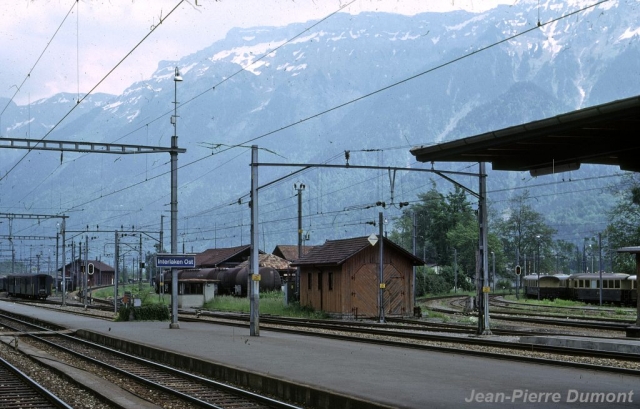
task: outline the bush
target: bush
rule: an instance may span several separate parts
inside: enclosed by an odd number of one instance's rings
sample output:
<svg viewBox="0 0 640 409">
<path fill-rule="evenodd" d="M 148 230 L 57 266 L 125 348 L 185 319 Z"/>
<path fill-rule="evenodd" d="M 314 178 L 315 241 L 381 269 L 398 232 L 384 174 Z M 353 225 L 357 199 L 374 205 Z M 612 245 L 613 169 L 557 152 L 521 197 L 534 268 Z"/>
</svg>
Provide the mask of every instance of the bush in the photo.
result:
<svg viewBox="0 0 640 409">
<path fill-rule="evenodd" d="M 153 305 L 148 305 L 140 307 L 127 306 L 123 306 L 118 310 L 118 314 L 115 321 L 166 321 L 170 319 L 170 313 L 167 305 L 155 304 Z"/>
</svg>

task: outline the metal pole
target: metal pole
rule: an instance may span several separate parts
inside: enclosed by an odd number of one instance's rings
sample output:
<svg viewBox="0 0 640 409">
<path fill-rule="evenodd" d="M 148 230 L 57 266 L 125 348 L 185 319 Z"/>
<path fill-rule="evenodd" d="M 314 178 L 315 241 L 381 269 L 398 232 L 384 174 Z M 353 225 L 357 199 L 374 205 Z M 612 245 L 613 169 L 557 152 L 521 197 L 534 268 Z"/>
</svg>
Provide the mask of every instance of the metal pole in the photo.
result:
<svg viewBox="0 0 640 409">
<path fill-rule="evenodd" d="M 298 192 L 297 194 L 298 198 L 298 259 L 302 258 L 302 191 L 305 187 L 305 185 L 301 183 L 298 185 L 294 183 L 294 187 Z M 296 299 L 299 300 L 300 288 L 300 279 L 301 267 L 297 265 L 296 270 Z"/>
<path fill-rule="evenodd" d="M 601 252 L 602 246 L 602 240 L 601 233 L 598 234 L 599 244 L 599 298 L 600 306 L 602 306 L 603 300 L 603 294 L 602 289 L 603 285 L 602 276 L 602 250 Z"/>
<path fill-rule="evenodd" d="M 159 253 L 165 252 L 164 251 L 164 245 L 163 241 L 164 231 L 163 225 L 164 227 L 164 215 L 161 215 L 161 223 L 159 237 L 159 247 L 157 251 Z"/>
<path fill-rule="evenodd" d="M 260 278 L 259 271 L 259 261 L 258 257 L 259 253 L 258 245 L 259 241 L 258 222 L 258 165 L 258 146 L 252 145 L 251 168 L 251 234 L 250 271 L 251 275 L 250 296 L 250 336 L 259 336 L 259 282 Z"/>
<path fill-rule="evenodd" d="M 138 273 L 139 281 L 139 289 L 141 292 L 142 288 L 142 233 L 140 233 L 139 238 L 139 256 L 138 263 L 139 275 Z"/>
<path fill-rule="evenodd" d="M 66 219 L 63 215 L 63 219 L 61 224 L 62 234 L 62 306 L 66 306 L 66 250 L 65 239 Z"/>
<path fill-rule="evenodd" d="M 115 241 L 114 260 L 114 264 L 115 268 L 114 273 L 114 312 L 117 313 L 118 309 L 118 291 L 119 269 L 119 239 L 118 232 L 116 229 L 115 234 Z"/>
<path fill-rule="evenodd" d="M 479 185 L 480 183 L 479 192 L 479 205 L 480 209 L 479 213 L 480 221 L 480 250 L 483 276 L 483 308 L 482 308 L 484 323 L 482 335 L 491 335 L 489 313 L 489 292 L 490 290 L 488 278 L 488 257 L 487 253 L 488 241 L 487 208 L 486 197 L 487 199 L 485 162 L 480 162 L 479 167 Z"/>
<path fill-rule="evenodd" d="M 87 234 L 85 237 L 85 255 L 83 281 L 83 292 L 84 290 L 83 299 L 83 303 L 85 308 L 87 307 L 88 285 L 88 244 L 89 238 Z"/>
<path fill-rule="evenodd" d="M 521 284 L 520 277 L 521 274 L 522 276 L 522 270 L 520 275 L 517 275 L 516 276 L 516 299 L 519 300 L 519 296 L 520 282 Z M 519 248 L 516 248 L 516 266 L 519 266 Z"/>
<path fill-rule="evenodd" d="M 417 256 L 416 252 L 417 250 L 417 216 L 415 210 L 412 214 L 413 233 L 412 238 L 412 255 Z M 415 264 L 412 268 L 413 296 L 413 306 L 416 307 L 416 268 Z"/>
<path fill-rule="evenodd" d="M 82 281 L 81 277 L 83 273 L 83 262 L 82 243 L 80 240 L 78 243 L 78 257 L 76 267 L 76 294 L 78 294 L 84 288 L 81 286 L 82 282 Z M 80 271 L 78 273 L 78 266 Z"/>
<path fill-rule="evenodd" d="M 383 259 L 384 255 L 383 242 L 384 239 L 383 234 L 383 224 L 384 220 L 382 212 L 379 212 L 379 277 L 379 295 L 378 299 L 379 307 L 379 323 L 385 323 L 384 310 L 384 289 L 385 285 L 384 278 L 384 268 Z"/>
<path fill-rule="evenodd" d="M 174 78 L 174 114 L 172 117 L 172 121 L 174 128 L 174 134 L 171 140 L 171 150 L 170 154 L 171 170 L 171 212 L 170 216 L 171 232 L 171 253 L 176 255 L 178 251 L 177 234 L 177 220 L 178 210 L 177 187 L 178 183 L 177 174 L 177 162 L 178 156 L 177 147 L 178 149 L 177 136 L 177 83 L 182 79 L 176 66 Z M 170 328 L 175 329 L 179 329 L 178 316 L 178 276 L 177 269 L 172 268 L 172 290 L 171 301 L 172 307 Z"/>
<path fill-rule="evenodd" d="M 54 282 L 55 284 L 55 288 L 56 296 L 58 293 L 58 284 L 59 286 L 58 278 L 58 274 L 57 272 L 59 268 L 59 231 L 57 231 L 56 234 L 56 251 L 55 272 L 55 278 Z"/>
<path fill-rule="evenodd" d="M 492 277 L 491 282 L 493 285 L 493 290 L 495 293 L 495 283 L 496 279 L 495 274 L 495 252 L 492 251 L 491 253 L 492 255 L 492 259 L 493 263 L 492 268 Z"/>
<path fill-rule="evenodd" d="M 454 293 L 457 293 L 458 275 L 457 253 L 457 249 L 454 248 Z"/>
</svg>

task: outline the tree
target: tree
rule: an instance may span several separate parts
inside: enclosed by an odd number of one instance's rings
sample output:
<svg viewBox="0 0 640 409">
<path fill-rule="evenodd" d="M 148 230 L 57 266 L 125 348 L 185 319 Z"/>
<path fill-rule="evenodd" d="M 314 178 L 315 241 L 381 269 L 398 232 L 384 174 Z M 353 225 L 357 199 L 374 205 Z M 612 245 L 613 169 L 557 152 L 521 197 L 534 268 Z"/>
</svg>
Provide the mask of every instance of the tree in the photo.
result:
<svg viewBox="0 0 640 409">
<path fill-rule="evenodd" d="M 540 255 L 540 262 L 544 263 L 545 271 L 549 271 L 551 256 L 554 252 L 553 236 L 556 234 L 556 230 L 546 224 L 543 215 L 537 212 L 528 204 L 529 192 L 525 191 L 522 195 L 515 196 L 510 202 L 506 217 L 495 223 L 495 228 L 501 238 L 504 252 L 517 265 L 526 256 L 530 261 L 535 254 Z M 516 261 L 516 253 L 520 259 Z"/>
<path fill-rule="evenodd" d="M 450 267 L 452 272 L 454 248 L 458 255 L 458 287 L 470 290 L 475 286 L 471 279 L 475 278 L 476 264 L 476 256 L 478 248 L 478 223 L 476 214 L 468 200 L 465 192 L 457 186 L 445 196 L 436 190 L 434 183 L 428 192 L 419 195 L 422 202 L 412 206 L 404 212 L 391 234 L 391 239 L 409 249 L 406 243 L 412 243 L 411 236 L 413 230 L 412 214 L 416 214 L 417 255 L 422 256 L 427 263 Z M 495 235 L 489 234 L 489 248 L 496 254 L 497 268 L 500 271 L 502 252 L 499 239 Z M 449 289 L 454 287 L 454 274 L 441 274 Z M 441 281 L 434 279 L 433 283 Z"/>
<path fill-rule="evenodd" d="M 608 243 L 608 247 L 612 249 L 629 246 L 635 246 L 640 244 L 640 183 L 637 179 L 632 179 L 632 187 L 625 191 L 620 192 L 618 202 L 608 214 L 609 225 L 607 226 L 605 234 Z M 628 255 L 618 255 L 614 257 L 613 266 L 613 271 L 631 274 L 635 274 L 636 270 L 635 262 L 635 258 Z"/>
</svg>

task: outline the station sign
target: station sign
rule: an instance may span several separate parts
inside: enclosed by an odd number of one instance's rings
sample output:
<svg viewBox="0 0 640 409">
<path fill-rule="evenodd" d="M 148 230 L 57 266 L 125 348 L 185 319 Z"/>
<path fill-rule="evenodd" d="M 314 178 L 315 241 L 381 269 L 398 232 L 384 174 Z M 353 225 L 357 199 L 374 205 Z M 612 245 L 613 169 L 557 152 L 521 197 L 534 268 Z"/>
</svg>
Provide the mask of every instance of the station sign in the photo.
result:
<svg viewBox="0 0 640 409">
<path fill-rule="evenodd" d="M 179 254 L 158 254 L 156 257 L 156 268 L 195 268 L 195 255 Z"/>
</svg>

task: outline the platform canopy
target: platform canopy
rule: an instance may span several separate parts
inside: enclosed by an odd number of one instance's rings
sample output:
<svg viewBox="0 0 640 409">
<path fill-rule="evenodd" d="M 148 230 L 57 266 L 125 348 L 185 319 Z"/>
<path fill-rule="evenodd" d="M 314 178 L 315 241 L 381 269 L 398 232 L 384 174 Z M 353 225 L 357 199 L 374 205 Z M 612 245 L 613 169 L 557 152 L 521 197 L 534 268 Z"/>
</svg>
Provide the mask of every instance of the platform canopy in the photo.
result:
<svg viewBox="0 0 640 409">
<path fill-rule="evenodd" d="M 582 163 L 619 166 L 623 170 L 640 172 L 640 139 L 638 135 L 640 128 L 640 96 L 629 98 L 587 108 L 548 118 L 432 146 L 418 146 L 410 150 L 419 162 L 491 162 L 493 170 L 528 171 L 534 176 L 549 174 L 578 169 Z"/>
</svg>

